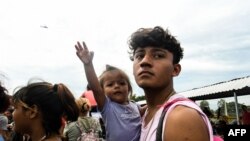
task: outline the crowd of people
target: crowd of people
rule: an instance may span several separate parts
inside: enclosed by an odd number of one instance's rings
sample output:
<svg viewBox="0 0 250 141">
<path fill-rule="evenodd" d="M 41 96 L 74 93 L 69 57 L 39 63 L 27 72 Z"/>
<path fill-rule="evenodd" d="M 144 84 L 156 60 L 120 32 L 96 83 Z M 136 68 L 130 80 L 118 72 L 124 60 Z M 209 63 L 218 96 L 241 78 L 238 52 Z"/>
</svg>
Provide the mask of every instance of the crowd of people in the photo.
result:
<svg viewBox="0 0 250 141">
<path fill-rule="evenodd" d="M 55 141 L 66 140 L 71 141 L 96 140 L 119 141 L 152 141 L 167 140 L 182 141 L 186 140 L 199 141 L 214 141 L 214 136 L 212 126 L 206 114 L 194 102 L 175 92 L 173 79 L 179 75 L 181 71 L 180 61 L 183 57 L 183 49 L 178 40 L 166 30 L 161 27 L 157 26 L 152 28 L 140 28 L 132 34 L 129 40 L 130 58 L 133 62 L 133 72 L 134 78 L 138 86 L 143 89 L 147 105 L 142 107 L 129 99 L 129 95 L 133 93 L 131 84 L 128 75 L 121 69 L 114 66 L 107 65 L 102 74 L 98 77 L 95 72 L 94 66 L 92 62 L 94 54 L 95 53 L 89 50 L 85 42 L 77 42 L 75 46 L 77 56 L 83 64 L 87 81 L 97 103 L 97 107 L 101 114 L 101 121 L 90 116 L 91 105 L 88 99 L 81 97 L 76 99 L 68 88 L 63 84 L 52 84 L 48 82 L 32 82 L 14 92 L 12 97 L 8 95 L 8 91 L 1 83 L 0 88 L 0 141 L 46 141 Z M 105 128 L 101 128 L 103 124 Z"/>
<path fill-rule="evenodd" d="M 220 107 L 218 108 L 217 113 L 213 113 L 209 107 L 210 106 L 207 106 L 201 107 L 202 111 L 206 114 L 209 119 L 211 123 L 213 128 L 213 132 L 214 136 L 215 136 L 219 138 L 224 138 L 225 135 L 227 135 L 226 130 L 228 128 L 227 126 L 241 125 L 246 126 L 244 125 L 249 126 L 250 124 L 250 113 L 246 105 L 242 104 L 239 109 L 239 121 L 237 121 L 236 117 L 230 117 L 229 115 L 221 114 L 221 110 Z"/>
</svg>

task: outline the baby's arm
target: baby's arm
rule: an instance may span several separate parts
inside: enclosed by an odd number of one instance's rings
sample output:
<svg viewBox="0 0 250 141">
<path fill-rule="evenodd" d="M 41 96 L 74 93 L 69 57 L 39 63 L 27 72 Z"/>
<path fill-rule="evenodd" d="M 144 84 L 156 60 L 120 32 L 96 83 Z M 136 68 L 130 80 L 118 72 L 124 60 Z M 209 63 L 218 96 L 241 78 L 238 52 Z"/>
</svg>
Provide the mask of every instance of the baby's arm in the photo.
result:
<svg viewBox="0 0 250 141">
<path fill-rule="evenodd" d="M 105 95 L 96 75 L 93 64 L 92 63 L 93 58 L 94 54 L 92 51 L 90 53 L 84 41 L 81 46 L 80 42 L 77 42 L 76 46 L 75 44 L 76 52 L 76 53 L 80 60 L 83 62 L 86 76 L 87 78 L 88 83 L 92 90 L 96 101 L 99 109 L 102 110 L 103 107 L 105 102 Z"/>
</svg>

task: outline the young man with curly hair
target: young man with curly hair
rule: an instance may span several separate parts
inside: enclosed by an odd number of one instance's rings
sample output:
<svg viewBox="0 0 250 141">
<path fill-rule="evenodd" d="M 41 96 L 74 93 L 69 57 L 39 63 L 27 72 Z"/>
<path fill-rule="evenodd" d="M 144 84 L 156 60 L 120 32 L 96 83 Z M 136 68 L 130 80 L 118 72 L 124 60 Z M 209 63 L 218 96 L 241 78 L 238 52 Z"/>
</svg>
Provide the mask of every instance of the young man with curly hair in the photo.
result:
<svg viewBox="0 0 250 141">
<path fill-rule="evenodd" d="M 175 92 L 173 81 L 174 77 L 178 76 L 181 70 L 181 66 L 179 62 L 183 57 L 183 50 L 175 37 L 170 34 L 168 30 L 165 30 L 161 27 L 157 26 L 153 28 L 141 28 L 131 35 L 129 42 L 131 57 L 132 62 L 133 60 L 133 72 L 136 82 L 144 91 L 148 107 L 143 117 L 141 136 L 140 141 L 156 141 L 156 133 L 160 118 L 161 117 L 164 105 L 172 102 L 165 115 L 162 125 L 162 134 L 160 134 L 162 140 L 175 141 L 182 141 L 186 140 L 199 141 L 212 141 L 213 139 L 211 125 L 206 116 L 199 107 L 193 102 Z M 186 99 L 187 100 L 179 101 L 175 99 Z"/>
</svg>

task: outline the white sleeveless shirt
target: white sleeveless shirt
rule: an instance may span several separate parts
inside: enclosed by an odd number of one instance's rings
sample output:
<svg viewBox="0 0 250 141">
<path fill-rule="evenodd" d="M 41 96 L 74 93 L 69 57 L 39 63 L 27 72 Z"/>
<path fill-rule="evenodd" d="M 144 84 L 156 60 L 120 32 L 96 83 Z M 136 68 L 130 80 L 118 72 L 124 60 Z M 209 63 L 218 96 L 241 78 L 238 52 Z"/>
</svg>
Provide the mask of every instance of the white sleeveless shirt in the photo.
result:
<svg viewBox="0 0 250 141">
<path fill-rule="evenodd" d="M 145 124 L 145 117 L 147 114 L 147 110 L 145 113 L 143 117 L 142 118 L 142 125 L 141 132 L 140 141 L 156 141 L 156 134 L 157 128 L 163 109 L 163 107 L 160 107 L 154 116 L 147 125 L 146 127 Z M 190 101 L 177 101 L 171 105 L 166 113 L 163 124 L 164 125 L 165 125 L 166 120 L 169 114 L 176 106 L 181 105 L 189 107 L 194 109 L 199 112 L 199 113 L 207 126 L 207 128 L 209 132 L 210 141 L 213 141 L 213 133 L 211 124 L 209 120 L 205 114 L 202 111 L 199 106 L 194 103 Z M 169 102 L 177 98 L 183 98 L 183 96 L 181 95 L 176 94 L 172 96 L 171 96 L 169 100 L 167 101 Z M 162 133 L 163 132 L 164 134 L 164 127 L 163 125 Z M 164 139 L 163 136 L 162 134 L 162 139 Z"/>
</svg>

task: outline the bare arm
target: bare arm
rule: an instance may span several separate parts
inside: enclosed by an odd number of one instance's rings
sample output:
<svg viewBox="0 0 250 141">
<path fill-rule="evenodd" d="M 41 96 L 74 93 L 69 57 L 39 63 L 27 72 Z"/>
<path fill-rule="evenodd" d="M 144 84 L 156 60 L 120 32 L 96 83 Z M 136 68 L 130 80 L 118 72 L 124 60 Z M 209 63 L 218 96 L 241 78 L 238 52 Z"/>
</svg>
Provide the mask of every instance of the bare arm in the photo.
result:
<svg viewBox="0 0 250 141">
<path fill-rule="evenodd" d="M 193 141 L 209 141 L 209 132 L 204 121 L 197 111 L 193 109 L 182 106 L 177 106 L 169 115 L 165 125 L 164 134 L 164 140 L 173 141 L 184 141 L 188 140 Z"/>
<path fill-rule="evenodd" d="M 88 82 L 92 90 L 96 101 L 99 109 L 102 110 L 103 107 L 105 102 L 105 95 L 96 75 L 92 61 L 93 59 L 94 53 L 89 51 L 84 41 L 81 46 L 80 42 L 76 42 L 78 43 L 75 46 L 77 55 L 84 65 L 85 72 L 87 79 Z"/>
</svg>

